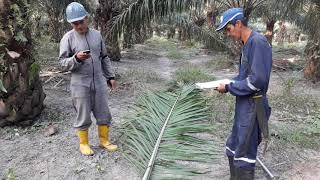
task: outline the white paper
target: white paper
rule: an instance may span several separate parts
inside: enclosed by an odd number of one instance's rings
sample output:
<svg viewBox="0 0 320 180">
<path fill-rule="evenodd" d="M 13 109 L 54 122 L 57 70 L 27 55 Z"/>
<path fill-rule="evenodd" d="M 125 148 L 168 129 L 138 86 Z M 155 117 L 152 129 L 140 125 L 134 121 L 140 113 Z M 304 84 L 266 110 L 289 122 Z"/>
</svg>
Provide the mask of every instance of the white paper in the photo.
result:
<svg viewBox="0 0 320 180">
<path fill-rule="evenodd" d="M 230 84 L 232 82 L 233 84 L 234 80 L 227 79 L 223 79 L 221 80 L 212 81 L 208 82 L 200 83 L 196 83 L 196 86 L 200 89 L 218 88 L 220 85 L 221 84 Z"/>
</svg>

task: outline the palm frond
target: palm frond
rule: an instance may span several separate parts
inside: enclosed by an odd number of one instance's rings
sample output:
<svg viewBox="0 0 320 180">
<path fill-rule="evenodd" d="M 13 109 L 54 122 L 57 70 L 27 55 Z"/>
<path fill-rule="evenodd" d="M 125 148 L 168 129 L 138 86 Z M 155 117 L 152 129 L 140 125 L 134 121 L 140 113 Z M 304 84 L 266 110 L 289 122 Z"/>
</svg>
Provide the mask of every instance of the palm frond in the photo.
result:
<svg viewBox="0 0 320 180">
<path fill-rule="evenodd" d="M 167 26 L 179 27 L 180 28 L 187 32 L 188 35 L 188 39 L 192 39 L 198 42 L 202 42 L 206 47 L 206 48 L 223 51 L 231 52 L 230 48 L 223 37 L 223 34 L 215 32 L 215 30 L 214 29 L 209 27 L 205 24 L 201 25 L 203 26 L 197 24 L 193 18 L 192 19 L 193 16 L 188 13 L 177 13 L 172 15 L 171 15 L 164 18 L 156 18 L 155 21 L 158 24 L 163 24 Z"/>
<path fill-rule="evenodd" d="M 310 39 L 315 39 L 319 40 L 320 33 L 319 31 L 320 15 L 319 10 L 320 12 L 320 1 L 317 1 L 313 0 L 311 4 L 305 17 L 305 21 L 306 22 L 302 23 L 303 27 L 310 36 Z"/>
<path fill-rule="evenodd" d="M 303 6 L 305 6 L 306 5 L 308 0 L 298 0 L 300 1 L 294 0 L 284 0 L 280 1 L 276 0 L 270 0 L 265 3 L 256 9 L 255 16 L 259 17 L 261 15 L 271 20 L 278 20 L 283 19 L 287 20 L 291 22 L 294 22 L 296 18 L 300 16 L 303 10 Z"/>
<path fill-rule="evenodd" d="M 249 18 L 253 10 L 257 9 L 258 8 L 263 5 L 263 4 L 267 2 L 266 0 L 241 0 L 243 1 L 235 0 L 215 0 L 218 2 L 224 5 L 225 7 L 225 9 L 236 7 L 240 7 L 244 9 L 245 18 L 246 16 L 249 20 Z"/>
<path fill-rule="evenodd" d="M 140 100 L 135 109 L 131 118 L 127 119 L 123 125 L 123 135 L 122 142 L 126 159 L 136 166 L 140 173 L 144 175 L 144 179 L 187 179 L 207 172 L 190 166 L 189 162 L 213 163 L 215 158 L 219 154 L 213 141 L 202 139 L 199 137 L 201 133 L 209 133 L 213 131 L 213 127 L 209 124 L 206 110 L 205 102 L 199 93 L 194 87 L 189 85 L 183 87 L 174 93 L 170 92 L 147 92 Z"/>
<path fill-rule="evenodd" d="M 137 1 L 129 5 L 127 9 L 123 10 L 121 14 L 116 17 L 113 22 L 112 31 L 120 37 L 122 33 L 126 26 L 133 24 L 138 26 L 142 26 L 146 24 L 149 24 L 151 20 L 155 19 L 157 17 L 164 17 L 170 14 L 185 12 L 191 9 L 199 7 L 206 4 L 209 0 L 173 0 L 175 1 L 169 0 L 137 0 Z"/>
<path fill-rule="evenodd" d="M 208 48 L 213 48 L 216 50 L 224 50 L 229 51 L 230 48 L 227 46 L 223 38 L 222 34 L 217 33 L 213 30 L 210 28 L 206 26 L 201 27 L 199 26 L 193 21 L 189 18 L 185 16 L 181 16 L 177 15 L 175 19 L 176 24 L 181 27 L 181 26 L 188 30 L 193 39 L 197 40 L 196 41 L 204 43 Z"/>
</svg>

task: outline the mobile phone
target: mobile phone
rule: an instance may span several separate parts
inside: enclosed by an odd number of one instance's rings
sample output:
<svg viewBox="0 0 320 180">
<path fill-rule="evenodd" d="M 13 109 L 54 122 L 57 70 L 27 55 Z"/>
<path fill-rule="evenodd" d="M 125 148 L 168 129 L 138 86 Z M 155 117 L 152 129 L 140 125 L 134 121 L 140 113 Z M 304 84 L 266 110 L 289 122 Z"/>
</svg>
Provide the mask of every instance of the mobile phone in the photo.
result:
<svg viewBox="0 0 320 180">
<path fill-rule="evenodd" d="M 83 53 L 88 54 L 90 54 L 90 50 L 84 50 Z"/>
</svg>

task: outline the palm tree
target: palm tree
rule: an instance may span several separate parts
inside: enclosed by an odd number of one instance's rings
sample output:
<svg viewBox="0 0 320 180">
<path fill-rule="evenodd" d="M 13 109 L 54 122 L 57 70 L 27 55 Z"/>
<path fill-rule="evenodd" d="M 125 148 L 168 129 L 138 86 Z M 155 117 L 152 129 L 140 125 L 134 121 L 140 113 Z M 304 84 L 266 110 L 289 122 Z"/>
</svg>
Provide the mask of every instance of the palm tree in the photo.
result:
<svg viewBox="0 0 320 180">
<path fill-rule="evenodd" d="M 218 15 L 222 12 L 223 8 L 223 4 L 217 1 L 211 1 L 213 2 L 208 2 L 207 5 L 207 15 L 206 13 L 207 17 L 207 22 L 209 27 L 215 27 L 215 26 L 217 23 L 217 19 Z"/>
<path fill-rule="evenodd" d="M 110 29 L 112 25 L 114 17 L 120 14 L 121 8 L 121 1 L 107 0 L 99 0 L 99 5 L 97 9 L 96 10 L 95 20 L 97 25 L 101 31 L 103 36 L 105 37 L 107 45 L 108 55 L 112 61 L 119 61 L 121 57 L 119 44 L 118 37 L 114 36 Z"/>
<path fill-rule="evenodd" d="M 140 32 L 141 28 L 150 27 L 150 25 L 159 24 L 163 25 L 166 24 L 169 30 L 174 28 L 178 28 L 179 36 L 181 40 L 191 39 L 195 39 L 203 42 L 210 47 L 215 47 L 215 49 L 225 49 L 231 52 L 224 42 L 221 35 L 219 35 L 205 23 L 207 16 L 205 12 L 211 2 L 207 0 L 193 1 L 192 0 L 188 1 L 179 0 L 175 1 L 163 0 L 140 0 L 132 3 L 122 10 L 120 15 L 116 16 L 113 23 L 112 30 L 119 38 L 134 26 L 136 32 Z M 154 26 L 154 30 L 157 30 L 158 26 Z M 213 4 L 216 1 L 212 1 Z"/>
<path fill-rule="evenodd" d="M 216 21 L 217 12 L 216 9 L 221 7 L 221 11 L 233 7 L 244 7 L 246 17 L 249 18 L 252 11 L 262 5 L 267 0 L 230 0 L 226 1 L 222 0 L 201 0 L 197 1 L 193 0 L 177 0 L 173 1 L 169 0 L 139 0 L 132 3 L 115 18 L 113 25 L 113 32 L 117 33 L 119 38 L 123 34 L 128 27 L 136 26 L 141 27 L 146 24 L 149 24 L 160 19 L 175 19 L 178 15 L 192 23 L 187 23 L 188 25 L 192 25 L 191 29 L 201 29 L 202 33 L 200 33 L 202 36 L 211 38 L 194 38 L 199 40 L 204 39 L 208 42 L 211 41 L 211 45 L 218 44 L 212 47 L 222 47 L 236 56 L 240 53 L 240 46 L 235 46 L 227 41 L 223 40 L 223 38 L 212 30 L 212 22 Z M 186 29 L 178 26 L 181 37 L 181 40 L 191 38 L 196 33 L 191 33 L 190 28 Z M 208 17 L 211 19 L 207 25 L 203 24 Z M 205 10 L 208 14 L 204 14 Z"/>
<path fill-rule="evenodd" d="M 126 159 L 130 161 L 137 169 L 140 173 L 144 180 L 151 178 L 154 179 L 195 179 L 197 175 L 203 174 L 209 171 L 193 167 L 187 162 L 209 163 L 213 163 L 218 154 L 217 145 L 211 140 L 202 139 L 200 135 L 204 133 L 211 133 L 213 130 L 213 126 L 209 124 L 206 105 L 199 92 L 189 85 L 182 87 L 174 92 L 147 92 L 139 100 L 134 109 L 131 116 L 126 120 L 122 126 L 122 142 Z"/>
<path fill-rule="evenodd" d="M 271 1 L 267 1 L 258 8 L 256 12 L 255 16 L 262 16 L 262 17 L 266 24 L 266 31 L 265 35 L 267 38 L 270 44 L 272 44 L 272 42 L 274 34 L 274 29 L 275 23 L 279 20 L 286 20 L 291 22 L 294 21 L 292 17 L 296 17 L 301 11 L 301 10 L 306 3 L 306 0 L 299 0 L 301 1 L 293 0 L 284 0 L 280 1 L 276 0 L 269 0 Z"/>
<path fill-rule="evenodd" d="M 37 0 L 36 2 L 32 2 L 34 6 L 38 5 L 41 9 L 42 12 L 43 10 L 46 14 L 48 19 L 49 29 L 49 31 L 53 41 L 56 42 L 60 42 L 61 39 L 64 34 L 71 28 L 69 24 L 67 22 L 65 16 L 65 10 L 68 4 L 74 1 L 75 0 Z M 90 12 L 91 9 L 87 0 L 79 0 L 76 2 L 78 2 L 85 6 L 86 9 Z"/>
<path fill-rule="evenodd" d="M 293 22 L 305 32 L 308 36 L 308 41 L 305 50 L 306 64 L 304 70 L 304 76 L 308 79 L 313 80 L 311 81 L 316 82 L 320 80 L 320 39 L 320 33 L 318 26 L 320 22 L 320 0 L 303 0 L 301 1 L 294 1 L 297 8 L 294 13 L 289 13 L 286 19 Z"/>
<path fill-rule="evenodd" d="M 309 37 L 307 45 L 305 50 L 307 63 L 304 72 L 305 77 L 314 81 L 319 81 L 320 79 L 320 33 L 319 29 L 320 19 L 320 1 L 318 0 L 311 0 L 309 8 L 307 12 L 306 19 L 305 17 L 304 29 L 307 30 Z"/>
<path fill-rule="evenodd" d="M 266 0 L 216 0 L 219 2 L 223 4 L 227 9 L 230 8 L 236 7 L 240 7 L 244 9 L 244 13 L 245 17 L 249 20 L 251 15 L 253 11 L 257 9 L 265 3 L 266 3 Z"/>
<path fill-rule="evenodd" d="M 207 20 L 206 13 L 201 10 L 202 14 L 188 13 L 184 12 L 166 16 L 162 18 L 156 18 L 153 20 L 156 24 L 160 24 L 168 29 L 168 31 L 173 28 L 174 32 L 176 27 L 179 33 L 178 38 L 180 41 L 184 41 L 193 39 L 204 44 L 208 48 L 219 50 L 223 50 L 231 52 L 229 48 L 225 43 L 221 34 L 215 32 L 210 26 L 210 22 L 206 24 Z"/>
<path fill-rule="evenodd" d="M 33 43 L 31 37 L 29 15 L 28 6 L 25 0 L 0 0 L 0 77 L 1 81 L 0 86 L 1 91 L 0 96 L 6 107 L 6 113 L 1 115 L 0 120 L 0 126 L 12 124 L 26 125 L 30 124 L 35 117 L 40 114 L 43 108 L 43 102 L 45 97 L 39 77 L 39 72 L 40 68 L 38 64 L 35 63 L 33 56 Z"/>
</svg>

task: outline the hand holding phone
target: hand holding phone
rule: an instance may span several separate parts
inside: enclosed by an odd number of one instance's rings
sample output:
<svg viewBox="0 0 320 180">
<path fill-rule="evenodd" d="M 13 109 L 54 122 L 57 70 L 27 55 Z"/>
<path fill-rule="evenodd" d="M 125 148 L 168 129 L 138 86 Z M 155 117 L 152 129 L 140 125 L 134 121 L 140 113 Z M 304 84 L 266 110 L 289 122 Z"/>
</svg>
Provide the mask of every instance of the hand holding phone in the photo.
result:
<svg viewBox="0 0 320 180">
<path fill-rule="evenodd" d="M 83 52 L 83 53 L 88 54 L 92 53 L 89 51 L 91 50 L 86 50 L 84 51 Z"/>
<path fill-rule="evenodd" d="M 86 51 L 82 51 L 78 52 L 76 56 L 77 60 L 83 61 L 91 57 L 90 52 L 90 50 L 84 50 Z"/>
</svg>

